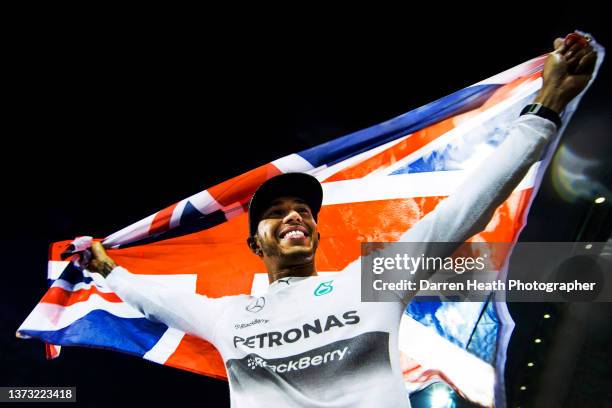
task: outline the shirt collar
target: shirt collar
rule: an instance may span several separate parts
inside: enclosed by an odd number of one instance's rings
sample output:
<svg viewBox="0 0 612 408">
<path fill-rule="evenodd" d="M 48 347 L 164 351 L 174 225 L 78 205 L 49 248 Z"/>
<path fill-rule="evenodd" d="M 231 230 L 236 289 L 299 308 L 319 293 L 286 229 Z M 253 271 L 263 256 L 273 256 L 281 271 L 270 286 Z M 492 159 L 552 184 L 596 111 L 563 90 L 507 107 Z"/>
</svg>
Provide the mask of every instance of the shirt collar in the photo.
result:
<svg viewBox="0 0 612 408">
<path fill-rule="evenodd" d="M 284 289 L 291 286 L 294 286 L 300 282 L 301 282 L 311 277 L 285 277 L 287 278 L 282 278 L 275 281 L 269 285 L 268 290 L 269 293 L 274 293 Z"/>
</svg>

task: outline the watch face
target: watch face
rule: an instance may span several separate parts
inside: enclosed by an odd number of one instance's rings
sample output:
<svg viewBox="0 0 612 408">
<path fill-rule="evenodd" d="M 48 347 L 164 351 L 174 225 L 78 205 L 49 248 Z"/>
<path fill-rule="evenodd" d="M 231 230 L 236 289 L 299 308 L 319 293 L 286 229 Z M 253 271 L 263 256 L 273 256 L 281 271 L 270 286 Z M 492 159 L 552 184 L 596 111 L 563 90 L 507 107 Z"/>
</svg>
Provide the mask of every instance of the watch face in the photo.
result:
<svg viewBox="0 0 612 408">
<path fill-rule="evenodd" d="M 538 103 L 534 103 L 526 106 L 523 112 L 526 113 L 537 114 L 537 113 L 540 109 L 542 106 L 542 105 Z"/>
</svg>

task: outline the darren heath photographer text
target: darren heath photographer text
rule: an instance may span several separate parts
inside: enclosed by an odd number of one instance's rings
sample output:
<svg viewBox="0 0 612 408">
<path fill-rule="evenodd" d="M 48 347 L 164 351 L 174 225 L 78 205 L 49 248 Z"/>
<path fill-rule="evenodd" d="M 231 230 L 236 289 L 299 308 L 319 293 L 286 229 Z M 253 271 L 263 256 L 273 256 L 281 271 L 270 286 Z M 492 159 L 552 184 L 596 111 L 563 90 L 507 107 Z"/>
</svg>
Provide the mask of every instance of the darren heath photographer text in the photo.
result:
<svg viewBox="0 0 612 408">
<path fill-rule="evenodd" d="M 407 280 L 401 280 L 397 282 L 385 282 L 381 280 L 373 280 L 373 290 L 382 291 L 388 290 L 433 291 L 503 291 L 507 290 L 524 291 L 544 291 L 550 293 L 555 292 L 592 291 L 597 283 L 586 283 L 575 280 L 572 282 L 540 282 L 534 281 L 528 282 L 524 282 L 520 280 L 511 279 L 506 282 L 499 280 L 488 282 L 480 282 L 474 279 L 463 282 L 436 282 L 425 280 L 419 280 L 418 282 Z"/>
</svg>

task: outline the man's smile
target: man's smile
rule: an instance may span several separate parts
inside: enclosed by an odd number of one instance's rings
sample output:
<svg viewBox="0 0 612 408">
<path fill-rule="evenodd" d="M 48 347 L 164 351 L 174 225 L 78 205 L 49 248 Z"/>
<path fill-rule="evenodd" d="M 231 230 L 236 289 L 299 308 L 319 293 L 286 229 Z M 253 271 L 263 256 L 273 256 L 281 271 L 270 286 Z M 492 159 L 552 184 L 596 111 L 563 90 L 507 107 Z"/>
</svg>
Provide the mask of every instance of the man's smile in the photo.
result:
<svg viewBox="0 0 612 408">
<path fill-rule="evenodd" d="M 299 225 L 291 225 L 285 227 L 281 229 L 278 235 L 279 239 L 287 239 L 293 241 L 300 241 L 305 239 L 309 236 L 308 229 L 303 226 Z"/>
</svg>

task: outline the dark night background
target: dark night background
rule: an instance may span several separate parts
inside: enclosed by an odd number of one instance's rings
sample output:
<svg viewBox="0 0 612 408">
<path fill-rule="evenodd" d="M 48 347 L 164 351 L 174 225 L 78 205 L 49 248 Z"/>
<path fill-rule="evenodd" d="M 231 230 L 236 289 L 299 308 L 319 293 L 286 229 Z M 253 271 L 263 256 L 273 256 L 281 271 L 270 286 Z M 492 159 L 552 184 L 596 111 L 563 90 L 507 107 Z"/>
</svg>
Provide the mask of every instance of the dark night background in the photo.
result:
<svg viewBox="0 0 612 408">
<path fill-rule="evenodd" d="M 227 383 L 109 351 L 65 347 L 59 359 L 46 362 L 42 342 L 14 339 L 14 332 L 44 293 L 48 244 L 84 234 L 102 237 L 194 193 L 261 164 L 401 114 L 550 50 L 553 39 L 575 29 L 591 32 L 600 43 L 612 48 L 609 24 L 596 2 L 582 9 L 565 5 L 529 7 L 522 3 L 513 11 L 494 16 L 456 15 L 451 11 L 444 21 L 435 10 L 425 13 L 397 9 L 365 18 L 334 16 L 322 11 L 300 23 L 287 16 L 279 26 L 231 18 L 233 25 L 211 26 L 216 19 L 214 12 L 184 24 L 168 15 L 166 21 L 139 14 L 93 23 L 85 19 L 41 26 L 27 18 L 10 36 L 10 85 L 16 92 L 10 93 L 2 161 L 4 230 L 1 245 L 5 262 L 2 303 L 0 386 L 76 386 L 79 406 L 104 406 L 138 398 L 142 404 L 196 403 L 200 406 L 229 406 Z M 610 304 L 583 305 L 511 304 L 511 311 L 517 324 L 508 355 L 507 382 L 509 406 L 610 406 L 612 402 L 612 329 Z M 595 191 L 579 196 L 562 193 L 548 171 L 521 238 L 528 241 L 576 241 L 607 241 L 610 235 L 612 197 L 595 209 L 593 197 L 608 194 L 612 181 L 612 101 L 609 57 L 567 130 L 563 144 L 591 165 L 572 169 Z M 541 347 L 532 346 L 535 336 L 545 340 Z M 550 313 L 553 318 L 542 320 L 542 313 Z M 537 362 L 528 370 L 527 361 Z"/>
</svg>

